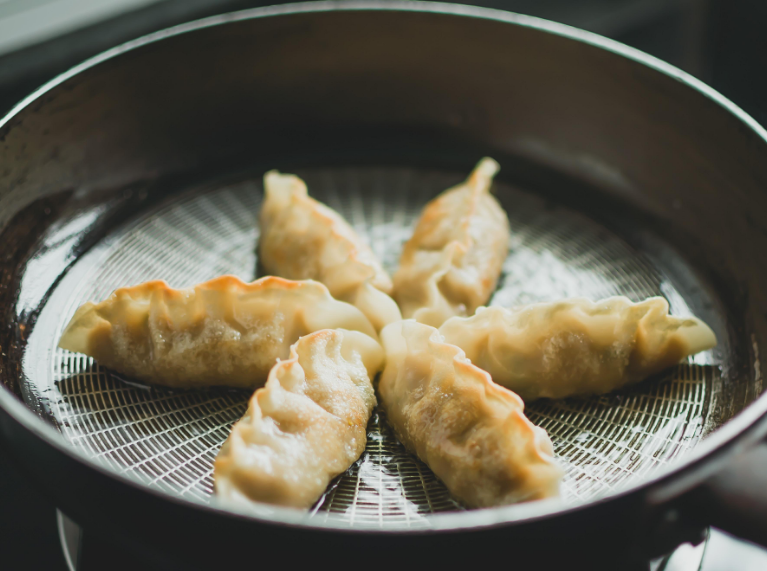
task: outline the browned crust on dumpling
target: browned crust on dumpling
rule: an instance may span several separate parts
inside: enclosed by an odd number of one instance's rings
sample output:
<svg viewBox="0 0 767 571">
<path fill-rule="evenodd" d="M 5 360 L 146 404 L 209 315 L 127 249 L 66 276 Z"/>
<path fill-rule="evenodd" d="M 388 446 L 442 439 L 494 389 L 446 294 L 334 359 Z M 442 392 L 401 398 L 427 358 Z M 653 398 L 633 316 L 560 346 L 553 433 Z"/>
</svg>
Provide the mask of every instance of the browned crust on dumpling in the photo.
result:
<svg viewBox="0 0 767 571">
<path fill-rule="evenodd" d="M 480 162 L 465 182 L 443 192 L 426 205 L 411 237 L 404 246 L 399 268 L 394 277 L 394 295 L 399 303 L 405 318 L 413 318 L 436 327 L 452 315 L 470 315 L 477 307 L 486 303 L 495 287 L 508 251 L 509 223 L 503 208 L 489 192 L 492 179 L 499 165 L 487 157 Z"/>
<path fill-rule="evenodd" d="M 331 479 L 348 468 L 365 449 L 367 424 L 376 401 L 370 378 L 383 364 L 383 352 L 380 345 L 357 333 L 334 330 L 322 330 L 305 336 L 291 347 L 289 357 L 272 367 L 266 386 L 255 392 L 242 419 L 235 424 L 215 460 L 214 473 L 217 496 L 229 505 L 247 506 L 252 502 L 262 502 L 308 509 L 323 492 Z M 354 347 L 351 360 L 344 356 L 341 346 L 349 341 Z M 368 371 L 360 368 L 360 360 L 371 362 Z M 361 339 L 368 339 L 369 347 L 356 345 Z"/>
<path fill-rule="evenodd" d="M 328 290 L 325 286 L 318 282 L 308 280 L 304 281 L 296 281 L 274 276 L 267 276 L 251 282 L 245 282 L 237 276 L 226 274 L 201 283 L 191 288 L 173 288 L 164 280 L 154 280 L 131 286 L 122 287 L 115 290 L 112 295 L 131 295 L 135 294 L 144 295 L 160 291 L 166 296 L 177 298 L 181 297 L 187 292 L 194 289 L 217 290 L 235 290 L 241 292 L 255 292 L 275 287 L 287 290 L 304 288 L 313 289 Z"/>
<path fill-rule="evenodd" d="M 102 365 L 134 378 L 147 382 L 177 387 L 195 387 L 221 385 L 254 388 L 262 384 L 276 359 L 287 357 L 290 345 L 301 336 L 320 329 L 339 328 L 359 331 L 376 339 L 375 329 L 359 309 L 333 298 L 322 283 L 310 281 L 299 282 L 271 276 L 247 283 L 234 276 L 225 275 L 186 289 L 172 289 L 165 281 L 157 280 L 116 290 L 108 299 L 96 304 L 88 302 L 79 308 L 67 326 L 59 342 L 61 348 L 90 355 Z"/>
<path fill-rule="evenodd" d="M 386 294 L 390 294 L 392 290 L 392 280 L 375 256 L 371 248 L 360 239 L 356 232 L 340 214 L 333 209 L 310 196 L 307 191 L 304 181 L 298 177 L 276 171 L 271 171 L 265 174 L 265 181 L 268 176 L 273 175 L 284 177 L 295 177 L 296 181 L 300 183 L 300 192 L 292 191 L 290 195 L 291 203 L 295 202 L 306 213 L 315 220 L 319 227 L 327 229 L 332 239 L 341 244 L 346 251 L 346 255 L 351 262 L 370 271 L 369 283 Z M 277 249 L 265 256 L 260 244 L 261 256 L 277 259 L 289 257 L 295 253 L 281 250 L 279 244 L 270 243 L 270 247 Z M 317 275 L 307 276 L 311 279 L 322 279 Z M 337 298 L 339 292 L 334 292 Z M 300 276 L 289 276 L 296 278 Z M 262 226 L 264 221 L 262 217 Z"/>
<path fill-rule="evenodd" d="M 337 211 L 307 195 L 297 197 L 298 200 L 308 204 L 311 215 L 329 224 L 331 236 L 335 239 L 346 243 L 349 250 L 349 258 L 355 263 L 372 268 L 374 273 L 370 281 L 371 285 L 387 294 L 391 294 L 393 285 L 390 277 L 375 257 L 370 247 L 361 240 L 354 230 Z M 369 261 L 364 260 L 365 255 L 369 256 Z M 353 235 L 356 239 L 352 240 L 348 234 Z"/>
<path fill-rule="evenodd" d="M 562 472 L 554 460 L 552 443 L 543 429 L 534 426 L 524 415 L 524 404 L 517 394 L 493 383 L 490 375 L 472 364 L 459 348 L 443 342 L 436 329 L 410 320 L 388 326 L 382 333 L 387 356 L 387 363 L 379 385 L 381 399 L 396 434 L 406 447 L 426 462 L 454 495 L 469 506 L 484 507 L 556 496 Z"/>
<path fill-rule="evenodd" d="M 576 395 L 602 394 L 642 380 L 680 362 L 684 357 L 716 346 L 716 336 L 706 324 L 694 317 L 682 318 L 669 315 L 669 303 L 661 296 L 634 303 L 627 298 L 618 296 L 595 302 L 577 298 L 524 305 L 511 309 L 500 307 L 479 308 L 473 317 L 453 317 L 441 326 L 440 332 L 448 342 L 461 347 L 473 362 L 490 373 L 494 381 L 515 391 L 527 401 L 539 398 L 563 398 Z"/>
</svg>

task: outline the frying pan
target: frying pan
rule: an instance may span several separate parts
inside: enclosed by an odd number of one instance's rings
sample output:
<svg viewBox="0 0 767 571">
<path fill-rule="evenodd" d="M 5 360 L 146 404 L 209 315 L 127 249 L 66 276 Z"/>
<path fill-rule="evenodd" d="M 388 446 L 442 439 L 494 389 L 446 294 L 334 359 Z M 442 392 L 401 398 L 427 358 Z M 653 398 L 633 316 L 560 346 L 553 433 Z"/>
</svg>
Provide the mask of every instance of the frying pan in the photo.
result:
<svg viewBox="0 0 767 571">
<path fill-rule="evenodd" d="M 671 66 L 604 38 L 534 18 L 464 6 L 414 2 L 321 2 L 237 12 L 173 28 L 118 47 L 65 73 L 25 99 L 0 124 L 0 312 L 0 432 L 5 450 L 32 481 L 90 533 L 107 535 L 145 560 L 148 569 L 222 568 L 233 564 L 456 565 L 498 562 L 514 565 L 645 568 L 647 561 L 686 541 L 698 541 L 709 523 L 767 545 L 767 450 L 761 442 L 767 428 L 759 352 L 767 342 L 767 272 L 761 260 L 767 248 L 767 136 L 752 119 L 716 92 Z M 239 390 L 177 391 L 142 386 L 55 346 L 63 326 L 80 302 L 105 297 L 113 288 L 160 277 L 181 288 L 225 272 L 252 279 L 258 272 L 256 219 L 264 170 L 278 168 L 305 176 L 312 194 L 341 211 L 392 270 L 419 210 L 430 197 L 462 179 L 480 156 L 493 155 L 503 167 L 495 192 L 512 220 L 512 248 L 492 304 L 509 304 L 568 296 L 665 295 L 675 314 L 696 314 L 713 326 L 719 346 L 631 389 L 603 397 L 534 403 L 526 408 L 531 419 L 549 431 L 566 472 L 562 499 L 484 510 L 464 510 L 425 466 L 407 454 L 392 436 L 381 411 L 371 420 L 367 453 L 307 513 L 264 505 L 247 512 L 223 511 L 212 496 L 211 463 L 230 426 L 243 413 L 248 394 Z"/>
</svg>

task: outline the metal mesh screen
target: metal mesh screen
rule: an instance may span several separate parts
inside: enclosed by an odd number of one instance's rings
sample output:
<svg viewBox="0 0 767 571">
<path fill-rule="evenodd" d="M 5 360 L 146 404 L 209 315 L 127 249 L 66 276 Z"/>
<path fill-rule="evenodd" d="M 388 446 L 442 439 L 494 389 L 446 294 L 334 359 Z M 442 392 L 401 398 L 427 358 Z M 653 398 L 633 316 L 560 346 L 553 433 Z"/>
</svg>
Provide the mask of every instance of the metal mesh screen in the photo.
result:
<svg viewBox="0 0 767 571">
<path fill-rule="evenodd" d="M 260 182 L 253 180 L 226 186 L 198 189 L 159 207 L 117 231 L 82 258 L 60 284 L 54 297 L 65 301 L 58 307 L 58 330 L 52 333 L 47 349 L 50 360 L 49 374 L 30 392 L 70 442 L 118 471 L 134 473 L 152 486 L 205 502 L 212 496 L 212 463 L 233 422 L 243 414 L 250 392 L 222 389 L 183 391 L 137 385 L 97 366 L 90 358 L 56 348 L 56 341 L 77 306 L 88 300 L 102 300 L 116 288 L 162 277 L 175 287 L 186 287 L 227 272 L 252 280 L 256 270 L 256 217 L 262 192 Z M 649 380 L 623 392 L 596 398 L 537 402 L 526 407 L 529 418 L 549 432 L 566 473 L 563 485 L 565 502 L 584 501 L 610 493 L 691 449 L 703 436 L 705 415 L 720 380 L 710 354 L 703 354 L 660 379 Z M 530 194 L 500 183 L 496 193 L 509 214 L 513 235 L 510 254 L 492 304 L 509 304 L 574 296 L 596 299 L 619 293 L 635 300 L 665 294 L 675 314 L 690 314 L 683 295 L 641 254 L 605 228 L 574 212 L 549 204 Z M 427 527 L 430 513 L 462 509 L 425 465 L 407 453 L 388 428 L 380 410 L 370 421 L 367 450 L 357 463 L 333 483 L 311 513 L 320 521 L 332 516 L 355 526 Z M 401 169 L 354 168 L 301 171 L 313 196 L 341 212 L 373 248 L 390 271 L 395 269 L 403 242 L 409 237 L 413 223 L 428 199 L 463 178 L 455 173 Z"/>
</svg>

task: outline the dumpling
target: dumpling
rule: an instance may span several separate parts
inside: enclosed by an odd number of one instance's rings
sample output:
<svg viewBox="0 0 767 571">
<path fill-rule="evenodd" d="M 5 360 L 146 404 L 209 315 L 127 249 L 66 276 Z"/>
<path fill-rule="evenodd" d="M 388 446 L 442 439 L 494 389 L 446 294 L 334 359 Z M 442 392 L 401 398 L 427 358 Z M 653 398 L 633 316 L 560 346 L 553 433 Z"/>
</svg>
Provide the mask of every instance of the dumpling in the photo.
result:
<svg viewBox="0 0 767 571">
<path fill-rule="evenodd" d="M 526 401 L 543 397 L 560 398 L 576 395 L 601 394 L 638 381 L 678 363 L 687 356 L 714 347 L 716 343 L 715 335 L 707 325 L 697 318 L 681 318 L 668 315 L 669 307 L 665 299 L 657 296 L 635 304 L 625 297 L 613 297 L 598 302 L 576 299 L 526 305 L 511 309 L 500 307 L 479 308 L 474 316 L 469 318 L 452 318 L 442 325 L 440 332 L 448 342 L 460 347 L 474 364 L 490 373 L 495 382 L 516 392 Z"/>
<path fill-rule="evenodd" d="M 355 305 L 367 316 L 378 332 L 384 325 L 401 319 L 400 309 L 389 295 L 392 289 L 392 281 L 372 251 L 360 238 L 352 228 L 337 212 L 308 196 L 306 184 L 298 177 L 271 171 L 264 176 L 265 197 L 260 213 L 259 258 L 266 272 L 292 279 L 312 279 L 324 283 L 335 298 Z"/>
<path fill-rule="evenodd" d="M 234 426 L 215 461 L 214 478 L 217 497 L 229 504 L 247 505 L 251 502 L 262 502 L 300 508 L 310 508 L 325 490 L 332 478 L 348 469 L 359 457 L 366 447 L 366 425 L 377 402 L 371 380 L 383 365 L 384 353 L 378 342 L 358 332 L 322 330 L 303 337 L 291 347 L 289 359 L 280 362 L 271 369 L 266 385 L 254 393 L 245 415 Z"/>
<path fill-rule="evenodd" d="M 386 364 L 379 383 L 379 394 L 390 423 L 400 441 L 426 463 L 456 498 L 471 507 L 487 507 L 557 496 L 563 472 L 553 457 L 553 446 L 546 432 L 529 421 L 524 414 L 524 404 L 516 394 L 494 383 L 486 372 L 471 364 L 460 349 L 444 342 L 437 329 L 411 320 L 388 325 L 381 334 L 386 357 Z"/>
<path fill-rule="evenodd" d="M 268 276 L 249 284 L 233 276 L 223 276 L 188 289 L 174 290 L 161 280 L 116 290 L 108 299 L 100 303 L 86 303 L 78 309 L 66 328 L 59 342 L 61 348 L 90 355 L 101 365 L 145 382 L 175 387 L 196 387 L 216 385 L 250 388 L 261 386 L 277 359 L 288 357 L 290 345 L 303 335 L 326 328 L 341 328 L 358 331 L 377 339 L 376 334 L 368 319 L 355 307 L 333 299 L 324 285 L 310 281 L 293 281 Z"/>
<path fill-rule="evenodd" d="M 437 327 L 450 317 L 470 315 L 480 306 L 486 303 L 494 290 L 508 252 L 510 229 L 507 215 L 495 198 L 489 193 L 493 177 L 500 168 L 491 158 L 483 158 L 465 182 L 444 192 L 427 204 L 409 241 L 405 244 L 398 269 L 394 276 L 394 295 L 405 318 L 413 318 L 420 322 Z"/>
</svg>

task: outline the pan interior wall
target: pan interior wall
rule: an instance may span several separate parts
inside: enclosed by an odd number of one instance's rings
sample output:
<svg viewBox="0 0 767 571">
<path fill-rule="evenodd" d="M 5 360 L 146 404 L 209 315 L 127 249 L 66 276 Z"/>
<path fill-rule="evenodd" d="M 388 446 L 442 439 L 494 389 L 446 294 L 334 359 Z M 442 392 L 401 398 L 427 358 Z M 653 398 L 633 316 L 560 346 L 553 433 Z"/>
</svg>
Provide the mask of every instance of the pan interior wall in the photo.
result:
<svg viewBox="0 0 767 571">
<path fill-rule="evenodd" d="M 115 231 L 80 259 L 58 285 L 43 310 L 25 358 L 44 373 L 28 376 L 25 398 L 55 424 L 70 443 L 119 472 L 133 473 L 148 485 L 207 503 L 213 494 L 212 464 L 231 426 L 244 412 L 250 392 L 224 389 L 184 391 L 142 386 L 96 365 L 90 358 L 55 347 L 64 327 L 80 303 L 105 299 L 115 288 L 163 278 L 173 287 L 186 287 L 228 272 L 248 281 L 256 275 L 257 215 L 262 194 L 260 179 L 194 189 L 154 208 Z M 581 502 L 608 495 L 640 479 L 691 450 L 713 428 L 706 414 L 715 406 L 721 383 L 719 353 L 705 352 L 664 375 L 617 393 L 594 398 L 535 402 L 526 407 L 529 418 L 547 430 L 566 472 L 562 492 L 567 503 Z M 707 288 L 678 284 L 649 255 L 636 249 L 614 233 L 577 212 L 551 204 L 508 184 L 498 183 L 496 193 L 509 215 L 513 234 L 509 256 L 491 304 L 509 305 L 577 296 L 595 299 L 622 294 L 636 301 L 650 296 L 665 295 L 675 315 L 688 315 L 702 303 L 695 297 Z M 430 513 L 462 509 L 425 465 L 408 454 L 387 427 L 383 412 L 377 410 L 370 422 L 367 450 L 356 464 L 336 480 L 311 513 L 319 521 L 336 517 L 356 526 L 389 527 L 428 527 Z M 431 197 L 465 177 L 465 173 L 399 168 L 353 168 L 297 170 L 307 181 L 311 195 L 338 210 L 371 245 L 391 273 L 421 208 Z"/>
</svg>

